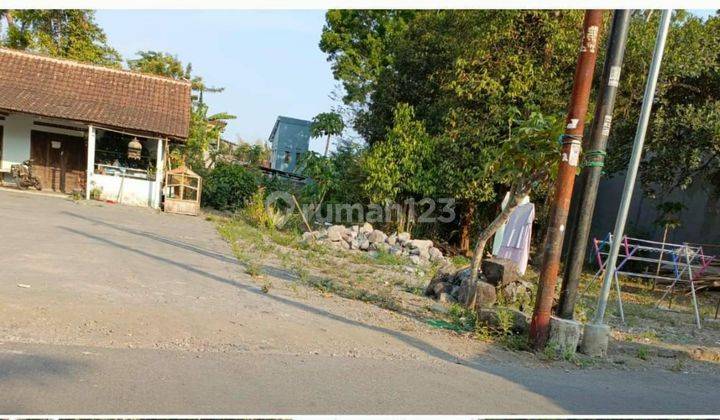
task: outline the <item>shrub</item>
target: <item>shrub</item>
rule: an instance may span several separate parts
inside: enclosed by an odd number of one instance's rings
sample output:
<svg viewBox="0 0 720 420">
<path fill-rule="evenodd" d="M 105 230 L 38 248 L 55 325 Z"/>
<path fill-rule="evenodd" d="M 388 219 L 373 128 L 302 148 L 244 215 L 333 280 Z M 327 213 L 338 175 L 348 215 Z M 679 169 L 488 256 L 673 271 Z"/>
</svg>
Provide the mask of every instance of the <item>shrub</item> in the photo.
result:
<svg viewBox="0 0 720 420">
<path fill-rule="evenodd" d="M 204 181 L 203 196 L 203 204 L 219 210 L 229 210 L 234 211 L 243 207 L 245 203 L 258 189 L 260 182 L 260 175 L 253 171 L 237 164 L 225 163 L 218 163 L 216 167 L 210 171 Z"/>
</svg>

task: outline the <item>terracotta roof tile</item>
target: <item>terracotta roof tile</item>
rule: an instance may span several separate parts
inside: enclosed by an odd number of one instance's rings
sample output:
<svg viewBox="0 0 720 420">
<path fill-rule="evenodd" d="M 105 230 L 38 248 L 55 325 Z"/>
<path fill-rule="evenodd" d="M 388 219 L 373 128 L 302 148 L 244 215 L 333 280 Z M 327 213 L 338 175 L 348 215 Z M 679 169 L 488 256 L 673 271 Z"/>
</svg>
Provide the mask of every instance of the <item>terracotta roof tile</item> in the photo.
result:
<svg viewBox="0 0 720 420">
<path fill-rule="evenodd" d="M 191 94 L 190 82 L 116 69 L 84 64 L 0 48 L 0 109 L 35 114 L 43 116 L 68 119 L 132 130 L 138 130 L 159 135 L 185 139 L 188 135 L 190 118 Z"/>
</svg>

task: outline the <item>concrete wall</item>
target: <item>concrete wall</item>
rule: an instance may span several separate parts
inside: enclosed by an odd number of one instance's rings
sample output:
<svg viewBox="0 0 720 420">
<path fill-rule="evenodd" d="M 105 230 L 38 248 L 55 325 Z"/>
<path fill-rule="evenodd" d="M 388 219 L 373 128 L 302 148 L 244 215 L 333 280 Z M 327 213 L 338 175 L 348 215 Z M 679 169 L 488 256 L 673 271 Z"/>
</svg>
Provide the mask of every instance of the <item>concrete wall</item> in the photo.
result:
<svg viewBox="0 0 720 420">
<path fill-rule="evenodd" d="M 672 194 L 653 199 L 644 196 L 642 186 L 637 181 L 628 216 L 626 233 L 630 236 L 634 236 L 654 240 L 662 240 L 663 229 L 652 223 L 660 216 L 655 207 L 660 203 L 670 201 L 682 202 L 687 208 L 678 215 L 682 225 L 676 229 L 670 231 L 668 237 L 671 242 L 688 242 L 708 244 L 720 244 L 720 197 L 712 193 L 712 186 L 703 184 L 702 180 L 697 180 L 685 191 L 677 191 Z M 619 175 L 602 181 L 598 193 L 598 197 L 592 225 L 591 236 L 604 237 L 608 232 L 613 230 L 625 179 L 624 175 Z"/>
<path fill-rule="evenodd" d="M 11 165 L 21 163 L 30 158 L 30 147 L 31 131 L 33 130 L 77 136 L 80 138 L 84 138 L 84 133 L 72 130 L 66 130 L 53 127 L 41 126 L 34 126 L 33 123 L 39 118 L 24 114 L 9 114 L 4 120 L 0 120 L 0 124 L 4 127 L 3 131 L 2 152 L 2 160 L 0 163 L 0 169 L 9 170 Z"/>
<path fill-rule="evenodd" d="M 91 174 L 91 188 L 97 187 L 102 189 L 101 199 L 115 201 L 121 204 L 147 207 L 158 208 L 160 204 L 160 183 L 157 181 L 152 181 L 126 177 L 125 179 L 118 175 L 114 176 L 109 175 Z"/>
</svg>

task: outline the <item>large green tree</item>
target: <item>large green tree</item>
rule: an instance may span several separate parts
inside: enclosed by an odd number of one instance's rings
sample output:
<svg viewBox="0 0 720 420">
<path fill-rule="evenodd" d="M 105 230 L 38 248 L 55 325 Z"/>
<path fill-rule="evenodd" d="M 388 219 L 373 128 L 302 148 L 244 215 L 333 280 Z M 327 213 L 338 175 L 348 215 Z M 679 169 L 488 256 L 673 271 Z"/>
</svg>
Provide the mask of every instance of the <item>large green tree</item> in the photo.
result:
<svg viewBox="0 0 720 420">
<path fill-rule="evenodd" d="M 3 46 L 16 49 L 27 50 L 61 58 L 76 60 L 82 62 L 115 67 L 120 67 L 122 61 L 119 53 L 108 44 L 106 34 L 95 22 L 94 12 L 89 10 L 65 9 L 53 9 L 41 10 L 37 9 L 10 10 L 0 10 L 0 19 L 4 18 L 7 26 L 1 41 Z"/>
<path fill-rule="evenodd" d="M 329 12 L 321 46 L 333 63 L 335 74 L 349 91 L 344 101 L 355 110 L 354 127 L 373 148 L 394 138 L 389 135 L 395 123 L 395 110 L 398 104 L 407 103 L 414 109 L 414 118 L 420 121 L 430 137 L 440 139 L 432 150 L 432 164 L 422 170 L 433 175 L 434 186 L 424 189 L 437 197 L 452 197 L 458 200 L 461 220 L 458 238 L 461 249 L 469 251 L 471 224 L 479 203 L 484 216 L 492 216 L 497 192 L 509 189 L 511 185 L 490 177 L 484 169 L 493 158 L 486 152 L 511 134 L 510 111 L 514 110 L 525 120 L 538 108 L 547 116 L 564 111 L 570 93 L 573 67 L 580 38 L 582 13 L 575 11 L 448 11 L 419 11 L 405 14 L 359 11 Z M 538 190 L 542 192 L 547 185 L 539 185 Z"/>
<path fill-rule="evenodd" d="M 324 156 L 328 156 L 330 141 L 332 136 L 340 135 L 343 132 L 345 125 L 340 115 L 334 112 L 327 112 L 316 115 L 313 119 L 310 128 L 310 133 L 312 137 L 326 137 L 326 142 Z"/>
</svg>

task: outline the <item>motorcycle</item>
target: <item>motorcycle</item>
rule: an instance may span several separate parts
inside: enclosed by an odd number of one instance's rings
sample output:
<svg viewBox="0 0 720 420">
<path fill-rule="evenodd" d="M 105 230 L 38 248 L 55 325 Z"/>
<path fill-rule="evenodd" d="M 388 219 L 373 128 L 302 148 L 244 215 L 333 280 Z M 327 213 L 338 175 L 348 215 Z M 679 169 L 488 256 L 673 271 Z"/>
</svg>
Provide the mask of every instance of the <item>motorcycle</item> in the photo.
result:
<svg viewBox="0 0 720 420">
<path fill-rule="evenodd" d="M 13 164 L 10 171 L 11 175 L 14 179 L 18 188 L 24 190 L 25 190 L 29 187 L 33 187 L 39 191 L 42 187 L 40 179 L 32 173 L 32 160 L 27 160 L 20 164 Z"/>
</svg>

